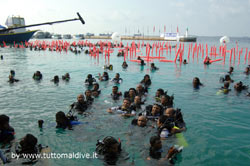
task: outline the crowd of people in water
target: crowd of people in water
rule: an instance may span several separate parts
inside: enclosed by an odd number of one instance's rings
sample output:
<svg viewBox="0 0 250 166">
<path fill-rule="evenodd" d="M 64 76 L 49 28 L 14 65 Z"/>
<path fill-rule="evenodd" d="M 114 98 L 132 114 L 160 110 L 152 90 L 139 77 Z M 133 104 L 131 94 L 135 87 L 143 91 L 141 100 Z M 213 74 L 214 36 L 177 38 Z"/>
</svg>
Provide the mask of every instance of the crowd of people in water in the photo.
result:
<svg viewBox="0 0 250 166">
<path fill-rule="evenodd" d="M 123 80 L 117 72 L 114 78 L 111 79 L 108 73 L 109 70 L 113 70 L 113 65 L 109 64 L 104 66 L 105 71 L 96 78 L 91 75 L 93 74 L 88 74 L 84 82 L 86 87 L 84 94 L 79 94 L 77 97 L 77 101 L 70 105 L 70 110 L 66 113 L 62 111 L 57 112 L 55 116 L 56 128 L 67 129 L 72 130 L 74 125 L 81 124 L 78 120 L 77 116 L 88 115 L 88 109 L 94 102 L 97 97 L 101 95 L 100 82 L 110 81 L 114 83 L 110 96 L 114 101 L 119 100 L 123 100 L 122 105 L 109 108 L 106 111 L 111 114 L 118 114 L 129 119 L 126 120 L 131 121 L 131 125 L 141 127 L 141 128 L 148 127 L 154 128 L 157 134 L 151 136 L 150 140 L 148 142 L 150 146 L 148 150 L 148 156 L 146 160 L 150 160 L 154 159 L 160 162 L 168 162 L 173 165 L 176 159 L 176 157 L 182 150 L 183 146 L 171 146 L 164 155 L 164 148 L 161 142 L 179 133 L 185 132 L 187 129 L 181 109 L 177 108 L 174 108 L 174 96 L 167 93 L 164 89 L 160 88 L 155 92 L 154 103 L 150 105 L 145 105 L 149 91 L 149 88 L 152 83 L 150 75 L 146 74 L 136 87 L 130 88 L 123 93 L 119 91 L 118 84 L 122 84 Z M 96 146 L 96 153 L 108 164 L 115 165 L 122 151 L 121 141 L 111 136 L 107 136 L 101 140 L 98 140 Z M 28 134 L 20 141 L 15 143 L 17 145 L 14 151 L 22 156 L 26 154 L 37 154 L 48 148 L 39 144 L 37 139 L 33 134 Z M 9 117 L 3 113 L 0 117 L 0 142 L 3 148 L 10 146 L 15 138 L 15 130 L 9 123 Z M 229 86 L 235 81 L 231 79 L 235 68 L 231 67 L 228 72 L 220 81 L 224 84 L 217 93 L 219 94 L 223 93 L 226 94 L 230 92 Z M 7 156 L 9 149 L 5 151 L 0 150 L 0 157 L 3 163 L 11 162 L 11 158 Z M 194 89 L 198 89 L 203 86 L 205 86 L 198 77 L 194 77 L 192 83 Z M 248 89 L 248 86 L 244 85 L 241 81 L 234 84 L 234 89 L 238 92 Z M 15 71 L 11 69 L 8 82 L 12 84 L 21 81 L 15 78 Z M 36 71 L 33 75 L 34 80 L 39 81 L 43 79 L 43 75 L 40 71 Z M 27 158 L 22 164 L 34 164 L 38 160 L 35 158 Z M 60 78 L 65 81 L 70 81 L 70 74 L 68 72 Z M 151 71 L 158 70 L 160 69 L 152 62 L 150 66 Z M 51 81 L 58 84 L 60 79 L 57 74 Z M 247 66 L 243 74 L 250 75 L 250 66 Z M 44 120 L 38 120 L 38 127 L 43 128 Z M 144 60 L 138 57 L 139 65 L 145 65 Z M 122 64 L 122 68 L 127 68 L 128 64 L 124 61 Z M 188 64 L 187 63 L 184 59 L 184 64 Z M 250 95 L 247 91 L 247 96 L 250 96 Z"/>
</svg>

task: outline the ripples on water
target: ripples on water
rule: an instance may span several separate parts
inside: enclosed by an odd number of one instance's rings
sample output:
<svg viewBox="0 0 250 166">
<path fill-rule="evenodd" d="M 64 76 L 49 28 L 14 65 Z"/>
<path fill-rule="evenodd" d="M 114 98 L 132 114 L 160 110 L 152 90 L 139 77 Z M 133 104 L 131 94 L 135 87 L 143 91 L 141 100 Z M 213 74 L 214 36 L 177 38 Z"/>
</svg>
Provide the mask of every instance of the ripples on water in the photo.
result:
<svg viewBox="0 0 250 166">
<path fill-rule="evenodd" d="M 97 139 L 101 139 L 108 135 L 114 136 L 121 139 L 123 149 L 130 154 L 130 160 L 118 165 L 129 165 L 133 160 L 136 165 L 156 165 L 154 161 L 144 161 L 148 154 L 150 136 L 156 134 L 154 129 L 137 129 L 130 126 L 131 119 L 126 119 L 106 113 L 106 109 L 112 106 L 118 105 L 122 102 L 112 103 L 108 97 L 114 84 L 108 83 L 99 83 L 102 90 L 101 96 L 95 100 L 93 107 L 88 111 L 92 114 L 88 117 L 79 117 L 80 121 L 86 122 L 86 124 L 75 126 L 73 131 L 55 129 L 55 114 L 59 111 L 68 112 L 70 104 L 76 101 L 76 96 L 86 90 L 83 83 L 88 73 L 95 75 L 103 71 L 104 57 L 100 56 L 99 61 L 84 54 L 77 55 L 70 53 L 60 53 L 45 51 L 31 51 L 27 49 L 0 48 L 0 54 L 4 54 L 4 60 L 0 62 L 0 113 L 10 116 L 10 124 L 16 129 L 16 138 L 21 138 L 27 133 L 31 133 L 38 137 L 40 143 L 47 145 L 55 152 L 94 152 Z M 250 160 L 249 140 L 250 136 L 250 125 L 249 98 L 245 97 L 245 92 L 238 94 L 234 92 L 232 84 L 229 88 L 233 90 L 227 95 L 215 95 L 222 84 L 218 82 L 220 77 L 225 75 L 229 68 L 227 63 L 223 66 L 220 62 L 204 67 L 200 56 L 198 65 L 196 59 L 190 58 L 189 64 L 184 66 L 178 64 L 154 62 L 161 69 L 153 73 L 149 72 L 149 65 L 145 66 L 143 70 L 137 64 L 130 62 L 127 70 L 121 69 L 122 58 L 116 58 L 117 50 L 111 56 L 111 62 L 114 66 L 114 70 L 109 72 L 110 78 L 114 77 L 115 73 L 119 72 L 124 81 L 119 87 L 122 92 L 136 86 L 146 73 L 151 75 L 152 82 L 147 99 L 147 103 L 154 103 L 153 96 L 158 88 L 168 89 L 168 94 L 175 94 L 175 107 L 181 108 L 188 128 L 184 134 L 189 146 L 183 150 L 177 165 L 247 165 Z M 73 159 L 55 159 L 50 161 L 50 165 L 103 165 L 100 160 Z M 235 64 L 235 71 L 232 77 L 236 82 L 241 81 L 249 86 L 249 78 L 242 73 L 246 66 L 242 60 L 240 65 Z M 61 76 L 68 71 L 72 79 L 67 83 L 60 81 L 58 87 L 49 81 L 56 75 Z M 16 70 L 16 78 L 22 80 L 12 86 L 7 83 L 10 69 Z M 218 45 L 219 38 L 199 38 L 198 42 L 210 45 Z M 239 42 L 239 47 L 248 47 L 250 40 L 243 38 L 233 39 L 229 47 L 235 46 L 235 39 Z M 192 89 L 192 77 L 199 77 L 204 86 L 197 90 Z M 43 80 L 39 82 L 32 81 L 32 74 L 39 69 L 43 75 Z M 171 138 L 163 143 L 166 148 L 176 143 L 176 138 Z M 37 119 L 43 119 L 45 123 L 43 131 L 37 128 Z M 189 45 L 185 44 L 185 58 L 187 56 Z"/>
</svg>

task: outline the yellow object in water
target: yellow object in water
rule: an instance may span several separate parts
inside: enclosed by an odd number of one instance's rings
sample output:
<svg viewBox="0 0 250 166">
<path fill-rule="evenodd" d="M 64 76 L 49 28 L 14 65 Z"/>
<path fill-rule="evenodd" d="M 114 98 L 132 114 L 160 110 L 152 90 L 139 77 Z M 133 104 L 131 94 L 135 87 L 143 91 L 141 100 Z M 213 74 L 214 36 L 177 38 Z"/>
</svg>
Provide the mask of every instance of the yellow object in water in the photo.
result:
<svg viewBox="0 0 250 166">
<path fill-rule="evenodd" d="M 183 137 L 183 133 L 178 133 L 174 134 L 176 135 L 179 147 L 180 146 L 187 147 L 188 145 L 188 144 L 184 136 Z M 175 129 L 180 129 L 178 127 L 174 126 Z"/>
<path fill-rule="evenodd" d="M 227 89 L 223 89 L 219 90 L 216 94 L 216 95 L 225 94 L 226 94 L 230 91 Z"/>
</svg>

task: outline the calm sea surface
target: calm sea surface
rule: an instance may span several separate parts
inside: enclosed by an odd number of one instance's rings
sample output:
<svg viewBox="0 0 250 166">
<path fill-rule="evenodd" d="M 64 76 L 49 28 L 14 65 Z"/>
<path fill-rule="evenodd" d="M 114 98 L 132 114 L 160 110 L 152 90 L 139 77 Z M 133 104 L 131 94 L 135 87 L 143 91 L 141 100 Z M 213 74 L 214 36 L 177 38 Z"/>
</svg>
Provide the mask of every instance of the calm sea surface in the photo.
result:
<svg viewBox="0 0 250 166">
<path fill-rule="evenodd" d="M 104 55 L 100 55 L 99 60 L 83 53 L 76 55 L 70 52 L 30 51 L 30 49 L 0 48 L 0 54 L 5 58 L 0 61 L 0 114 L 7 114 L 10 118 L 10 124 L 15 128 L 17 140 L 29 133 L 35 135 L 41 144 L 49 146 L 52 152 L 59 153 L 66 153 L 79 152 L 92 154 L 95 150 L 97 140 L 110 135 L 121 139 L 123 150 L 130 154 L 130 158 L 126 161 L 119 161 L 117 165 L 156 165 L 156 161 L 146 161 L 149 147 L 149 138 L 156 133 L 155 129 L 142 129 L 130 127 L 131 118 L 125 119 L 117 115 L 110 115 L 105 110 L 110 107 L 120 105 L 121 101 L 114 103 L 109 96 L 112 89 L 113 83 L 99 83 L 102 90 L 100 97 L 95 99 L 93 106 L 87 111 L 92 113 L 87 117 L 77 116 L 84 124 L 75 126 L 73 131 L 67 130 L 63 131 L 55 128 L 55 114 L 59 111 L 68 112 L 70 104 L 76 101 L 77 95 L 85 91 L 84 80 L 89 73 L 95 76 L 104 71 L 103 67 L 105 63 Z M 154 96 L 157 89 L 162 88 L 168 90 L 168 94 L 174 94 L 174 108 L 181 108 L 187 127 L 187 131 L 183 135 L 188 144 L 183 150 L 177 161 L 176 165 L 202 165 L 206 166 L 215 165 L 250 165 L 250 97 L 246 97 L 246 91 L 237 94 L 233 88 L 233 84 L 230 85 L 231 91 L 226 95 L 222 94 L 218 95 L 216 93 L 222 85 L 218 80 L 226 74 L 230 66 L 228 53 L 224 64 L 220 61 L 207 66 L 202 65 L 203 60 L 200 53 L 199 58 L 190 56 L 189 64 L 185 65 L 170 63 L 164 63 L 154 60 L 154 64 L 161 69 L 152 73 L 149 69 L 149 63 L 142 69 L 137 63 L 127 61 L 129 66 L 125 71 L 121 66 L 123 58 L 117 57 L 118 49 L 114 49 L 114 53 L 111 54 L 110 62 L 114 67 L 114 71 L 107 71 L 112 79 L 118 71 L 124 80 L 118 89 L 123 92 L 137 85 L 145 74 L 150 74 L 152 82 L 146 104 L 154 103 Z M 248 63 L 244 64 L 245 48 L 250 49 L 250 38 L 232 38 L 227 47 L 229 49 L 236 47 L 236 40 L 240 49 L 244 48 L 239 64 L 237 55 L 235 63 L 230 64 L 236 68 L 231 78 L 236 82 L 240 81 L 249 86 L 250 78 L 242 73 Z M 98 159 L 50 159 L 48 165 L 103 165 L 102 161 Z M 213 46 L 219 47 L 219 37 L 198 37 L 197 44 L 208 44 L 209 48 Z M 56 75 L 63 76 L 66 72 L 70 73 L 71 79 L 67 84 L 61 80 L 58 86 L 49 81 Z M 10 69 L 16 70 L 16 78 L 21 81 L 11 85 L 7 82 Z M 192 89 L 192 81 L 194 77 L 199 77 L 204 86 L 197 90 Z M 35 82 L 32 78 L 33 73 L 39 69 L 42 73 L 44 79 L 40 82 Z M 166 152 L 171 145 L 177 144 L 177 138 L 173 137 L 163 142 Z M 37 122 L 40 118 L 45 121 L 43 130 L 38 129 Z M 184 60 L 188 55 L 188 43 L 185 43 Z M 174 50 L 168 59 L 174 59 Z M 131 41 L 123 41 L 125 46 Z M 145 47 L 141 53 L 145 56 Z"/>
</svg>

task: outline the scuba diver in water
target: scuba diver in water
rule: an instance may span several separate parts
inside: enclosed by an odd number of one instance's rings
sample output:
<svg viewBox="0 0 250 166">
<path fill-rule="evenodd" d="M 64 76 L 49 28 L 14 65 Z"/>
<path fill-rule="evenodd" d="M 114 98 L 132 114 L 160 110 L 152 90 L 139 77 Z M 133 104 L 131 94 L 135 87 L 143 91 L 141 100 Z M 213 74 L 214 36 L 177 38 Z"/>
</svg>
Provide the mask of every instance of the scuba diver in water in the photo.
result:
<svg viewBox="0 0 250 166">
<path fill-rule="evenodd" d="M 14 141 L 15 136 L 14 138 L 15 133 L 14 128 L 10 126 L 9 121 L 9 117 L 6 115 L 2 114 L 1 116 L 0 114 L 0 143 L 4 145 L 5 144 L 9 144 L 13 139 Z"/>
<path fill-rule="evenodd" d="M 77 111 L 78 114 L 82 114 L 87 110 L 88 106 L 87 102 L 85 101 L 84 96 L 83 94 L 79 94 L 77 97 L 77 102 L 73 102 L 75 103 L 71 104 L 71 108 L 68 114 L 68 115 L 73 116 L 74 116 Z"/>
<path fill-rule="evenodd" d="M 168 108 L 172 108 L 174 103 L 173 104 L 174 96 L 173 95 L 171 96 L 165 94 L 161 96 L 161 106 L 163 110 L 167 109 Z"/>
<path fill-rule="evenodd" d="M 154 65 L 156 64 L 152 63 L 151 64 L 150 70 L 152 71 L 159 70 L 159 68 Z"/>
<path fill-rule="evenodd" d="M 231 74 L 233 73 L 234 69 L 232 66 L 229 68 L 228 74 L 232 75 Z"/>
<path fill-rule="evenodd" d="M 38 81 L 41 80 L 43 76 L 42 75 L 40 71 L 35 71 L 37 72 L 33 74 L 33 79 Z"/>
<path fill-rule="evenodd" d="M 114 137 L 110 136 L 108 136 L 103 139 L 103 140 L 98 140 L 96 146 L 96 153 L 98 154 L 98 158 L 102 158 L 108 165 L 116 165 L 116 164 L 119 159 L 123 159 L 125 160 L 129 159 L 129 157 L 127 153 L 125 157 L 122 153 L 120 138 L 118 142 Z M 124 153 L 126 152 L 122 152 Z"/>
<path fill-rule="evenodd" d="M 124 100 L 123 98 L 123 102 L 122 106 L 114 107 L 107 109 L 107 112 L 110 113 L 115 113 L 115 112 L 122 115 L 123 116 L 128 117 L 135 116 L 136 114 L 135 110 L 132 110 L 134 109 L 130 107 L 131 103 L 129 99 L 125 98 Z"/>
<path fill-rule="evenodd" d="M 129 66 L 128 65 L 125 60 L 122 64 L 122 68 L 125 69 Z"/>
<path fill-rule="evenodd" d="M 170 121 L 172 121 L 176 127 L 178 127 L 180 129 L 186 130 L 186 125 L 183 119 L 183 116 L 181 112 L 181 109 L 177 108 L 178 109 L 171 108 L 167 108 L 164 113 L 164 115 L 168 117 Z"/>
<path fill-rule="evenodd" d="M 93 99 L 91 92 L 92 94 L 91 90 L 86 90 L 85 93 L 86 100 L 88 107 L 90 104 L 91 106 L 94 100 L 94 97 Z"/>
<path fill-rule="evenodd" d="M 160 116 L 157 122 L 157 126 L 158 126 L 157 130 L 158 132 L 158 136 L 162 138 L 163 139 L 165 139 L 172 135 L 177 133 L 181 133 L 181 132 L 186 130 L 185 127 L 181 128 L 176 127 L 175 124 L 169 117 L 165 116 Z"/>
<path fill-rule="evenodd" d="M 55 76 L 54 77 L 51 81 L 51 82 L 55 82 L 53 83 L 57 84 L 59 83 L 59 76 L 57 75 Z"/>
<path fill-rule="evenodd" d="M 113 85 L 112 90 L 111 96 L 113 100 L 119 100 L 119 98 L 123 95 L 121 94 L 123 93 L 118 91 L 118 86 L 114 86 Z"/>
<path fill-rule="evenodd" d="M 161 96 L 165 94 L 167 94 L 167 90 L 165 93 L 163 89 L 159 88 L 160 89 L 157 89 L 155 96 L 155 98 L 156 102 L 160 102 L 161 100 Z"/>
<path fill-rule="evenodd" d="M 141 116 L 138 117 L 138 119 L 133 119 L 131 123 L 131 124 L 136 126 L 143 127 L 147 126 L 147 121 L 148 121 L 146 117 L 146 116 L 141 115 Z"/>
<path fill-rule="evenodd" d="M 195 89 L 199 89 L 200 86 L 203 86 L 203 84 L 201 83 L 199 78 L 197 77 L 196 76 L 193 80 L 193 88 Z"/>
<path fill-rule="evenodd" d="M 234 85 L 234 89 L 238 92 L 242 92 L 240 91 L 244 90 L 248 89 L 248 86 L 244 85 L 243 84 L 241 81 L 239 82 Z"/>
<path fill-rule="evenodd" d="M 99 81 L 108 81 L 109 80 L 109 76 L 107 72 L 103 72 L 102 76 L 99 72 L 98 76 L 99 74 Z"/>
<path fill-rule="evenodd" d="M 66 74 L 62 76 L 62 80 L 67 81 L 71 80 L 70 79 L 70 77 L 69 73 L 66 73 Z"/>
<path fill-rule="evenodd" d="M 176 159 L 176 155 L 182 151 L 183 147 L 180 147 L 176 145 L 171 147 L 168 151 L 167 155 L 164 157 L 162 157 L 162 154 L 164 151 L 162 147 L 162 145 L 161 138 L 158 136 L 152 136 L 150 139 L 150 143 L 149 156 L 151 156 L 147 158 L 147 160 L 151 160 L 151 158 L 159 160 L 162 162 L 165 161 L 169 161 L 170 164 L 174 164 Z"/>
<path fill-rule="evenodd" d="M 67 129 L 72 130 L 72 126 L 70 121 L 70 117 L 65 115 L 65 113 L 61 111 L 60 111 L 56 113 L 56 124 L 57 122 L 56 128 L 60 128 L 64 129 L 69 128 Z"/>
<path fill-rule="evenodd" d="M 10 70 L 10 73 L 8 82 L 11 83 L 17 82 L 20 80 L 16 79 L 15 78 L 15 71 L 14 70 Z"/>
<path fill-rule="evenodd" d="M 143 85 L 145 85 L 143 86 L 147 89 L 151 84 L 151 80 L 149 75 L 147 74 L 146 74 L 143 79 L 142 79 L 140 83 Z"/>
<path fill-rule="evenodd" d="M 16 162 L 21 162 L 19 161 L 21 158 L 21 161 L 22 164 L 27 165 L 32 165 L 39 161 L 41 159 L 37 158 L 38 154 L 46 153 L 50 151 L 51 150 L 47 147 L 43 147 L 41 144 L 37 145 L 38 140 L 37 139 L 36 137 L 31 134 L 26 134 L 21 140 L 20 142 L 15 144 L 15 148 L 14 152 L 15 152 L 18 160 Z M 14 162 L 12 160 L 8 162 Z"/>
<path fill-rule="evenodd" d="M 94 97 L 98 97 L 101 92 L 101 90 L 99 90 L 99 84 L 98 83 L 94 83 L 93 86 L 93 90 L 91 90 L 92 96 Z"/>
<path fill-rule="evenodd" d="M 122 83 L 123 79 L 121 77 L 120 79 L 120 74 L 118 73 L 116 73 L 115 78 L 111 79 L 113 80 L 111 81 L 117 84 L 118 84 Z"/>
<path fill-rule="evenodd" d="M 156 104 L 146 106 L 146 111 L 141 114 L 147 117 L 147 119 L 152 120 L 157 120 L 162 114 L 163 116 L 163 111 L 161 106 L 160 105 L 155 103 Z"/>
<path fill-rule="evenodd" d="M 91 86 L 97 81 L 95 80 L 97 79 L 93 78 L 91 74 L 88 74 L 86 79 L 85 80 L 85 85 L 90 87 Z"/>
</svg>

